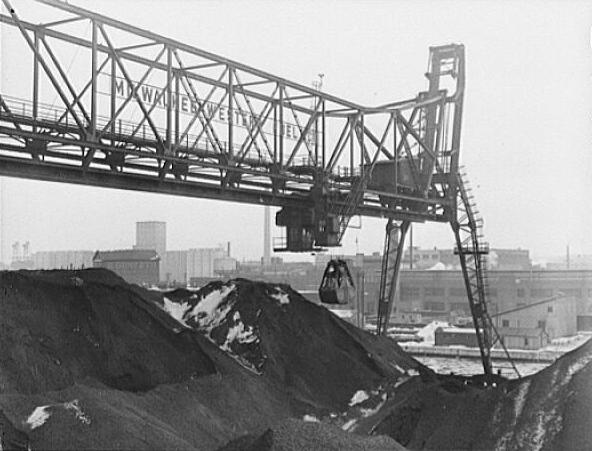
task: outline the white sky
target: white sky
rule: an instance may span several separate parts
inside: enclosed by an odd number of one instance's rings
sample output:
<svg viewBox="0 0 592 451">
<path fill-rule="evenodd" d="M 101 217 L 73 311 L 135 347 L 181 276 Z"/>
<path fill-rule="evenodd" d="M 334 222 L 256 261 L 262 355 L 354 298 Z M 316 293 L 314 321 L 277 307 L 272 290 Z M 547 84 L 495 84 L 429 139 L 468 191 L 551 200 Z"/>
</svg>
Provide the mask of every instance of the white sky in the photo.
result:
<svg viewBox="0 0 592 451">
<path fill-rule="evenodd" d="M 466 45 L 467 75 L 461 157 L 467 168 L 485 224 L 486 237 L 493 247 L 528 247 L 536 259 L 564 253 L 568 243 L 572 253 L 592 253 L 592 204 L 589 197 L 592 192 L 592 54 L 591 44 L 592 8 L 591 2 L 497 1 L 220 1 L 69 0 L 76 4 L 307 85 L 324 72 L 324 91 L 370 106 L 412 97 L 425 88 L 425 73 L 429 46 L 455 42 Z M 257 206 L 4 178 L 4 261 L 10 257 L 9 242 L 31 240 L 33 250 L 119 248 L 133 245 L 136 220 L 167 220 L 169 249 L 211 246 L 231 240 L 234 255 L 239 258 L 259 258 L 262 253 L 263 208 Z M 348 230 L 342 252 L 356 252 L 356 237 L 361 253 L 382 249 L 384 221 L 364 219 L 362 230 Z M 454 235 L 445 224 L 430 224 L 414 227 L 414 245 L 451 247 Z M 19 83 L 18 74 L 10 74 L 10 42 L 2 43 L 3 90 L 7 92 Z M 11 1 L 24 20 L 40 17 L 40 6 L 24 0 Z"/>
</svg>

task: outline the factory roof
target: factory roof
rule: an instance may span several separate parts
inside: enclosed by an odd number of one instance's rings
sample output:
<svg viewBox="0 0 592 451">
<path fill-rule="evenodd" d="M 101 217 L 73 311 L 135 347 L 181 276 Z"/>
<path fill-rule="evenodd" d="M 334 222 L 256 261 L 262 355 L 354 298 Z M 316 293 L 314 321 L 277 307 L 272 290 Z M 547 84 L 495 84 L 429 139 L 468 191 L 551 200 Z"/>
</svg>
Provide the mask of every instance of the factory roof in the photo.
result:
<svg viewBox="0 0 592 451">
<path fill-rule="evenodd" d="M 158 261 L 160 258 L 155 250 L 135 249 L 126 249 L 124 250 L 96 251 L 93 257 L 93 262 L 107 262 L 130 261 Z"/>
</svg>

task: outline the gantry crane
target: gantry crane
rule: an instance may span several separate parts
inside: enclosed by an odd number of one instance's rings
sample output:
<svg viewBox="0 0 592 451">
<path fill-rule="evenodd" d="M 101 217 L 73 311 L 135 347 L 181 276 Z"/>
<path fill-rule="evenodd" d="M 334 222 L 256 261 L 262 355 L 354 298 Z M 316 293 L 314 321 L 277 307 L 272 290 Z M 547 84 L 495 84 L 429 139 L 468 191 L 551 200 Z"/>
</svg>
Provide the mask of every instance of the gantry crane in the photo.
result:
<svg viewBox="0 0 592 451">
<path fill-rule="evenodd" d="M 12 92 L 5 83 L 0 94 L 0 175 L 274 206 L 280 207 L 275 224 L 286 229 L 285 237 L 275 250 L 308 252 L 339 245 L 353 215 L 388 218 L 379 304 L 378 333 L 385 333 L 393 305 L 405 236 L 411 222 L 440 222 L 452 225 L 486 374 L 491 374 L 490 350 L 493 335 L 487 309 L 484 257 L 488 247 L 480 241 L 479 227 L 465 180 L 458 171 L 465 72 L 464 46 L 453 44 L 430 48 L 427 90 L 410 99 L 372 107 L 364 106 L 189 45 L 58 0 L 36 0 L 40 8 L 52 8 L 52 22 L 33 23 L 22 18 L 10 0 L 1 0 L 9 14 L 0 14 L 0 22 L 10 27 L 12 53 L 24 56 L 13 63 L 30 66 L 29 89 Z"/>
</svg>

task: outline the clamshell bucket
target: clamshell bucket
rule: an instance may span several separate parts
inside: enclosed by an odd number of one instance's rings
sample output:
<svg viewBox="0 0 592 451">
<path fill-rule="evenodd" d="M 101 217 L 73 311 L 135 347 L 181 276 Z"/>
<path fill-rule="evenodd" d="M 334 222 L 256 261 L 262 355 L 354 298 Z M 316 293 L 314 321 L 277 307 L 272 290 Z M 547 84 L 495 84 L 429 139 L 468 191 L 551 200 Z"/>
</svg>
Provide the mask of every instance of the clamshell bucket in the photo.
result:
<svg viewBox="0 0 592 451">
<path fill-rule="evenodd" d="M 319 290 L 319 296 L 322 303 L 329 304 L 347 304 L 355 297 L 355 286 L 347 264 L 344 260 L 338 259 L 329 261 L 325 270 Z"/>
</svg>

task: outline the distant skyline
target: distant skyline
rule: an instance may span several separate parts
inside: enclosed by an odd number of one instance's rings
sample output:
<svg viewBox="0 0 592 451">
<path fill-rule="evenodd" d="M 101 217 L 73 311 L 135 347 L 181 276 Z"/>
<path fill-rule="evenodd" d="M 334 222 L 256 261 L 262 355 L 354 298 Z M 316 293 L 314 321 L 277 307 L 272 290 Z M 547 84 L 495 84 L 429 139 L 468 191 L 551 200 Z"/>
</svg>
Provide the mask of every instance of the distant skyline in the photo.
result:
<svg viewBox="0 0 592 451">
<path fill-rule="evenodd" d="M 485 238 L 493 247 L 530 249 L 534 261 L 564 255 L 568 244 L 573 254 L 592 254 L 592 204 L 589 197 L 592 192 L 592 53 L 591 45 L 592 4 L 582 1 L 503 2 L 437 1 L 252 1 L 248 2 L 111 0 L 69 2 L 262 69 L 308 86 L 323 72 L 323 90 L 368 106 L 411 97 L 426 88 L 424 75 L 429 46 L 452 42 L 464 43 L 467 51 L 467 81 L 461 152 L 485 226 Z M 212 247 L 230 241 L 237 259 L 258 259 L 263 253 L 262 243 L 264 208 L 260 206 L 7 178 L 3 178 L 2 204 L 4 223 L 2 250 L 5 263 L 10 261 L 10 244 L 15 241 L 31 241 L 32 250 L 105 249 L 132 247 L 136 221 L 167 221 L 168 248 Z M 343 247 L 334 249 L 334 254 L 382 251 L 385 220 L 362 218 L 362 228 L 347 231 Z M 420 247 L 451 248 L 454 236 L 446 224 L 419 224 L 414 227 L 414 242 Z M 19 58 L 10 52 L 10 43 L 2 42 L 0 61 L 2 65 L 2 90 L 8 92 L 18 86 L 22 77 L 11 63 Z M 12 2 L 23 18 L 35 22 L 45 19 L 38 4 L 23 0 Z M 287 260 L 302 259 L 305 255 L 280 255 Z M 280 236 L 280 230 L 273 225 L 270 236 Z"/>
</svg>

